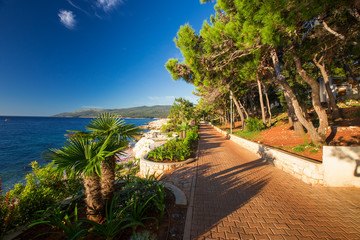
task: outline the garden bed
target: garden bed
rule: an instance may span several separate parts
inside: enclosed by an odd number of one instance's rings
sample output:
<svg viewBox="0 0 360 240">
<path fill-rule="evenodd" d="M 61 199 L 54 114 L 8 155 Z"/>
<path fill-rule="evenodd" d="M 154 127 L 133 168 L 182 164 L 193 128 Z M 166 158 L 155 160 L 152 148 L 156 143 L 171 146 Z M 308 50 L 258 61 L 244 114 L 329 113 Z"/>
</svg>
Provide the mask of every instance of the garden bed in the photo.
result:
<svg viewBox="0 0 360 240">
<path fill-rule="evenodd" d="M 143 226 L 136 227 L 136 232 L 138 237 L 146 239 L 164 239 L 177 240 L 182 239 L 183 231 L 185 223 L 186 209 L 184 206 L 176 205 L 176 198 L 172 191 L 166 188 L 165 189 L 165 210 L 162 222 L 158 227 L 157 221 L 158 215 L 154 212 L 150 210 L 146 216 L 154 218 L 155 219 L 147 219 L 142 222 Z M 46 224 L 39 224 L 25 230 L 19 235 L 13 238 L 5 237 L 5 239 L 10 239 L 19 240 L 32 239 L 36 238 L 41 240 L 50 239 L 58 240 L 59 239 L 68 239 L 60 231 Z M 86 212 L 84 199 L 77 199 L 76 203 L 78 211 L 78 220 L 86 219 Z M 133 232 L 131 228 L 127 228 L 118 234 L 112 239 L 132 239 Z M 105 239 L 93 234 L 87 234 L 86 236 L 79 239 L 86 239 L 90 240 L 97 239 Z M 125 186 L 125 182 L 117 184 L 116 192 L 120 191 Z M 83 225 L 89 228 L 92 226 L 87 223 L 83 223 Z M 74 217 L 72 217 L 70 222 L 74 222 Z M 145 237 L 150 235 L 150 238 Z"/>
<path fill-rule="evenodd" d="M 300 136 L 296 134 L 286 120 L 286 115 L 285 113 L 283 119 L 279 120 L 275 125 L 260 132 L 255 132 L 247 135 L 239 134 L 241 132 L 241 122 L 236 122 L 232 134 L 245 138 L 249 140 L 293 153 L 322 162 L 323 149 L 311 144 L 311 140 L 308 134 L 304 136 Z M 341 108 L 343 119 L 337 119 L 336 121 L 330 122 L 331 126 L 327 134 L 327 144 L 330 146 L 360 146 L 360 118 L 359 114 L 360 110 L 359 106 L 355 107 Z M 229 131 L 229 126 L 217 126 L 224 130 Z"/>
</svg>

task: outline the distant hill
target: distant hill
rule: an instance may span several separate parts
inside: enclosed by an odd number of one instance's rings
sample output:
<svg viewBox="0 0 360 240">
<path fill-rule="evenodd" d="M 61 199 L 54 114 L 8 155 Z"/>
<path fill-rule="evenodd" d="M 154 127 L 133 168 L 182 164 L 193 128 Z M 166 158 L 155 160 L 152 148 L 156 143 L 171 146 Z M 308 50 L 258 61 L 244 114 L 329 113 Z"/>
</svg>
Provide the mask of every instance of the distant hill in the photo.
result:
<svg viewBox="0 0 360 240">
<path fill-rule="evenodd" d="M 55 117 L 94 117 L 98 115 L 99 113 L 103 112 L 107 112 L 114 113 L 120 115 L 125 118 L 165 118 L 169 115 L 170 111 L 171 105 L 157 105 L 155 106 L 143 106 L 130 108 L 112 109 L 88 109 L 71 112 L 62 113 L 52 116 Z"/>
</svg>

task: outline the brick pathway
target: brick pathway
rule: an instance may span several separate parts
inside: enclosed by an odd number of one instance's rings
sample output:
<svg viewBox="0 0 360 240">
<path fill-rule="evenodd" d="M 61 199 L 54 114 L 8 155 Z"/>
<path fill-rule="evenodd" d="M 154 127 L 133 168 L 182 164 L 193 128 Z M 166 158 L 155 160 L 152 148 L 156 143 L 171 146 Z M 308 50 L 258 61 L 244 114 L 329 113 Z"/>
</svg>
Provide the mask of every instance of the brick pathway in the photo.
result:
<svg viewBox="0 0 360 240">
<path fill-rule="evenodd" d="M 348 188 L 335 188 L 313 187 L 266 163 L 256 155 L 250 152 L 220 135 L 208 125 L 200 125 L 200 156 L 198 162 L 197 175 L 195 188 L 193 214 L 191 221 L 191 239 L 360 239 L 360 189 Z"/>
</svg>

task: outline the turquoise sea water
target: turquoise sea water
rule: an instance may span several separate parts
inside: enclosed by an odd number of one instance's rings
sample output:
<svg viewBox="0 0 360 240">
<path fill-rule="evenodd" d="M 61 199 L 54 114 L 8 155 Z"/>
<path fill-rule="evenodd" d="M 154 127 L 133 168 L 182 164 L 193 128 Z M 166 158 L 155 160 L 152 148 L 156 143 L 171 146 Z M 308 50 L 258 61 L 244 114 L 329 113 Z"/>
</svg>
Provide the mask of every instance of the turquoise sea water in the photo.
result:
<svg viewBox="0 0 360 240">
<path fill-rule="evenodd" d="M 25 182 L 25 175 L 31 171 L 30 163 L 36 160 L 40 165 L 44 165 L 48 162 L 43 160 L 41 156 L 43 152 L 50 148 L 59 148 L 63 146 L 66 139 L 66 130 L 85 130 L 85 126 L 92 120 L 88 118 L 64 118 L 42 117 L 22 117 L 0 116 L 0 174 L 2 181 L 2 192 L 3 194 L 12 189 L 15 183 Z M 148 123 L 152 119 L 125 119 L 126 123 L 133 123 L 139 126 Z"/>
</svg>

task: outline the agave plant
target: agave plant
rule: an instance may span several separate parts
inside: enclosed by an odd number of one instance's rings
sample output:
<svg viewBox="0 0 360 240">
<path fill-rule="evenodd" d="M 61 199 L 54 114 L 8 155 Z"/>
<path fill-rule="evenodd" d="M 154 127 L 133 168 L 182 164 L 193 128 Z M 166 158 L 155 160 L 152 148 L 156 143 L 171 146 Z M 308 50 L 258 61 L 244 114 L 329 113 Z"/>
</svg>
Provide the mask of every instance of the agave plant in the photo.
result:
<svg viewBox="0 0 360 240">
<path fill-rule="evenodd" d="M 59 234 L 64 234 L 68 240 L 79 240 L 88 233 L 87 229 L 83 226 L 83 222 L 78 220 L 78 211 L 77 204 L 75 205 L 74 212 L 69 215 L 71 205 L 70 203 L 66 210 L 62 210 L 60 205 L 55 206 L 43 211 L 39 211 L 38 214 L 42 216 L 46 216 L 44 220 L 38 220 L 34 222 L 28 226 L 30 228 L 36 225 L 45 224 L 57 229 L 61 232 L 46 232 L 42 233 L 34 238 L 50 233 Z"/>
<path fill-rule="evenodd" d="M 87 220 L 83 220 L 86 222 L 92 224 L 91 233 L 104 238 L 108 240 L 112 240 L 123 230 L 127 228 L 142 225 L 141 222 L 134 221 L 124 213 L 127 209 L 127 207 L 117 210 L 118 196 L 119 195 L 115 195 L 110 202 L 109 206 L 107 202 L 106 212 L 105 210 L 106 217 L 106 221 L 102 224 L 96 223 L 98 222 Z"/>
</svg>

